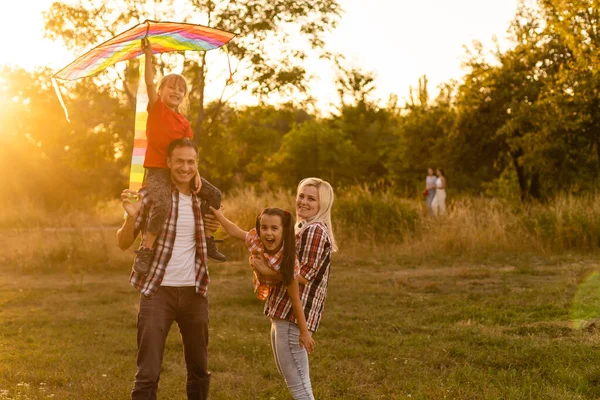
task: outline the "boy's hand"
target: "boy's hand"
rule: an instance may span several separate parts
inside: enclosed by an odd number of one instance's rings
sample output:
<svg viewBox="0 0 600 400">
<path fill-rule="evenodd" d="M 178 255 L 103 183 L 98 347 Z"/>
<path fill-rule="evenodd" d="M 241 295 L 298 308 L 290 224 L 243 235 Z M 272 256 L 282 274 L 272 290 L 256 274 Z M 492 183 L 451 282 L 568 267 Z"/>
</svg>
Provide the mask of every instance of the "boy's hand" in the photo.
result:
<svg viewBox="0 0 600 400">
<path fill-rule="evenodd" d="M 315 344 L 315 343 L 310 334 L 307 330 L 306 332 L 301 332 L 299 339 L 299 346 L 305 348 L 308 353 L 310 354 L 314 350 Z"/>
<path fill-rule="evenodd" d="M 126 189 L 121 193 L 122 205 L 125 210 L 130 217 L 137 217 L 141 208 L 143 195 L 128 189 Z"/>
<path fill-rule="evenodd" d="M 200 191 L 202 186 L 202 182 L 201 177 L 199 173 L 196 173 L 195 177 L 194 178 L 194 186 L 193 193 L 197 195 Z"/>
<path fill-rule="evenodd" d="M 151 57 L 153 55 L 152 48 L 150 41 L 146 38 L 145 38 L 141 40 L 142 49 L 147 57 Z"/>
</svg>

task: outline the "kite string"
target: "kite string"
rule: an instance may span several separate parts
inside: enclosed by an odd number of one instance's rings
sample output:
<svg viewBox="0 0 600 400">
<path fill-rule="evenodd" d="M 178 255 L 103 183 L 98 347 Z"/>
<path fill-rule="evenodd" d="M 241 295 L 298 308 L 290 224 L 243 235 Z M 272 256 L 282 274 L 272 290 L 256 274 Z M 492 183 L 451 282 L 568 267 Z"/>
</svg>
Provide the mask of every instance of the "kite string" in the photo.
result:
<svg viewBox="0 0 600 400">
<path fill-rule="evenodd" d="M 72 121 L 70 121 L 67 109 L 62 97 L 58 84 L 55 78 L 53 77 L 52 76 L 51 81 L 57 96 L 60 104 L 62 107 L 65 114 L 66 119 L 69 123 Z"/>
</svg>

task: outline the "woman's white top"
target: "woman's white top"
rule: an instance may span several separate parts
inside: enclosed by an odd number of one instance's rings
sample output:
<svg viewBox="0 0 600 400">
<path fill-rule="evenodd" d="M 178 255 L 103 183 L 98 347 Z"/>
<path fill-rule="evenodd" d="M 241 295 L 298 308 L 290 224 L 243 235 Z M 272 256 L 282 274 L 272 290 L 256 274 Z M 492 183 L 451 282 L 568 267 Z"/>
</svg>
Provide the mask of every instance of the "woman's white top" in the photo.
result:
<svg viewBox="0 0 600 400">
<path fill-rule="evenodd" d="M 443 182 L 441 177 L 438 177 L 436 180 L 436 190 L 444 190 L 443 186 Z"/>
<path fill-rule="evenodd" d="M 436 187 L 437 177 L 433 175 L 431 176 L 427 176 L 426 181 L 426 187 L 427 189 L 434 188 Z"/>
</svg>

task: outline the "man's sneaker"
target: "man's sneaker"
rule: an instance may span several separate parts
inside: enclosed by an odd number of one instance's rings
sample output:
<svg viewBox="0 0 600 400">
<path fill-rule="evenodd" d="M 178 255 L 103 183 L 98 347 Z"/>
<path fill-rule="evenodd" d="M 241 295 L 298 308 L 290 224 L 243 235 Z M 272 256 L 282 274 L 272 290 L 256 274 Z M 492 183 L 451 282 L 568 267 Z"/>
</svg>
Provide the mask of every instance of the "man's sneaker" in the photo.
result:
<svg viewBox="0 0 600 400">
<path fill-rule="evenodd" d="M 226 256 L 219 252 L 217 248 L 216 243 L 214 236 L 211 236 L 206 238 L 207 249 L 207 253 L 208 257 L 212 259 L 213 261 L 221 263 L 227 261 L 227 260 Z"/>
<path fill-rule="evenodd" d="M 153 249 L 145 248 L 141 248 L 134 251 L 136 253 L 136 257 L 134 261 L 133 268 L 135 272 L 143 275 L 147 275 L 149 271 L 150 267 L 150 262 L 152 258 L 153 253 Z"/>
</svg>

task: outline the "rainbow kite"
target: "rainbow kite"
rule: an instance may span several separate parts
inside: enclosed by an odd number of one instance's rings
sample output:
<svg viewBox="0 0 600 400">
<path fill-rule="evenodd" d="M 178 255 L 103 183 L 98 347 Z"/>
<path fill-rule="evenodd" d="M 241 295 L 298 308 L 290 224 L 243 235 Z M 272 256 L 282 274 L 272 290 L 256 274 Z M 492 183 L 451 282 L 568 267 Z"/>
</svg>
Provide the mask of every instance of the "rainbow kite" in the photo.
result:
<svg viewBox="0 0 600 400">
<path fill-rule="evenodd" d="M 146 20 L 94 48 L 81 56 L 53 75 L 52 82 L 68 121 L 68 113 L 61 96 L 56 80 L 74 80 L 94 75 L 118 62 L 144 55 L 140 40 L 147 39 L 151 42 L 153 54 L 176 51 L 206 51 L 222 47 L 227 51 L 226 44 L 237 34 L 200 25 L 185 23 L 161 22 Z M 148 96 L 144 78 L 144 59 L 140 63 L 140 72 L 136 103 L 134 147 L 130 175 L 130 189 L 137 191 L 143 183 L 144 173 L 143 165 L 146 149 L 146 128 Z"/>
<path fill-rule="evenodd" d="M 152 45 L 153 53 L 159 53 L 177 51 L 206 51 L 218 48 L 227 44 L 237 34 L 200 25 L 184 23 L 162 22 L 148 20 L 137 25 L 90 50 L 53 75 L 54 78 L 64 80 L 74 80 L 94 75 L 118 62 L 137 57 L 144 54 L 140 43 L 142 39 L 148 38 Z"/>
</svg>

